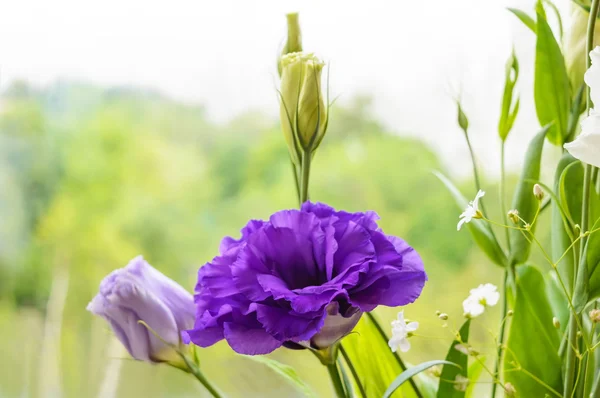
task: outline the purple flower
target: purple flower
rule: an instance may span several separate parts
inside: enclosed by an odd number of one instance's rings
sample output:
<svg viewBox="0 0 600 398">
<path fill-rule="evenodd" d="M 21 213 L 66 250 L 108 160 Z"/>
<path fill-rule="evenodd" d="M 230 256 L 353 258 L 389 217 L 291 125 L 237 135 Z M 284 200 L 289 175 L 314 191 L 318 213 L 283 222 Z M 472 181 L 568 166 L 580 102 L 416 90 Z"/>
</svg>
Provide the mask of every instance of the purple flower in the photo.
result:
<svg viewBox="0 0 600 398">
<path fill-rule="evenodd" d="M 194 319 L 194 305 L 192 295 L 175 282 L 156 270 L 145 261 L 142 256 L 137 256 L 124 268 L 113 271 L 101 282 L 100 291 L 88 305 L 87 310 L 106 319 L 117 337 L 135 359 L 152 362 L 159 362 L 176 360 L 176 353 L 138 321 L 142 320 L 166 342 L 173 346 L 179 346 L 181 331 L 192 326 Z"/>
<path fill-rule="evenodd" d="M 375 212 L 351 213 L 336 210 L 324 204 L 307 202 L 298 210 L 285 210 L 273 214 L 268 221 L 250 221 L 242 231 L 242 239 L 224 238 L 220 247 L 220 255 L 199 269 L 195 295 L 196 309 L 196 320 L 194 328 L 183 333 L 184 340 L 205 347 L 225 339 L 236 352 L 249 355 L 266 354 L 283 345 L 289 346 L 310 345 L 315 348 L 325 348 L 349 333 L 357 323 L 362 313 L 370 311 L 379 305 L 400 306 L 413 302 L 418 298 L 427 279 L 421 258 L 416 251 L 401 239 L 386 235 L 376 226 L 378 217 Z"/>
</svg>

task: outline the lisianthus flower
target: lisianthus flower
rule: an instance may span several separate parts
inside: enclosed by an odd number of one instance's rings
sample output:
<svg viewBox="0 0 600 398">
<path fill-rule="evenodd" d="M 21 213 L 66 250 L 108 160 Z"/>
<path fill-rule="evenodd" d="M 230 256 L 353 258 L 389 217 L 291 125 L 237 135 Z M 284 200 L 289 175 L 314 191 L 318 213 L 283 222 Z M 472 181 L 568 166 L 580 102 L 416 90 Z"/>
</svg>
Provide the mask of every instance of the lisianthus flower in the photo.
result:
<svg viewBox="0 0 600 398">
<path fill-rule="evenodd" d="M 226 238 L 221 242 L 220 255 L 199 269 L 195 295 L 197 309 L 195 327 L 184 333 L 185 339 L 203 347 L 209 346 L 223 339 L 238 353 L 252 355 L 268 353 L 282 346 L 324 348 L 333 344 L 353 329 L 363 312 L 371 311 L 379 305 L 396 306 L 407 305 L 418 298 L 427 279 L 421 258 L 415 250 L 399 238 L 385 235 L 377 225 L 375 212 L 357 213 L 339 212 L 324 204 L 306 202 L 300 210 L 286 210 L 275 213 L 266 221 L 251 220 L 242 230 L 240 239 Z"/>
<path fill-rule="evenodd" d="M 408 339 L 413 332 L 417 330 L 419 326 L 419 322 L 406 322 L 403 311 L 399 311 L 397 317 L 397 319 L 391 322 L 392 328 L 392 336 L 389 341 L 388 344 L 392 351 L 392 352 L 396 352 L 398 348 L 401 352 L 406 352 L 410 349 L 411 345 Z"/>
<path fill-rule="evenodd" d="M 479 209 L 479 200 L 485 195 L 485 191 L 479 190 L 474 200 L 470 202 L 467 207 L 459 217 L 460 219 L 457 226 L 457 232 L 462 228 L 463 224 L 471 222 L 473 218 L 477 219 L 482 217 L 481 211 Z"/>
<path fill-rule="evenodd" d="M 465 316 L 473 318 L 481 315 L 487 306 L 494 306 L 498 303 L 500 296 L 495 285 L 489 283 L 480 285 L 476 289 L 471 289 L 469 297 L 463 301 L 463 308 Z"/>
<path fill-rule="evenodd" d="M 88 305 L 87 310 L 107 320 L 116 336 L 126 348 L 132 357 L 138 360 L 153 362 L 171 362 L 179 359 L 173 348 L 181 344 L 181 331 L 190 327 L 194 321 L 194 304 L 192 295 L 183 288 L 147 263 L 141 255 L 128 262 L 127 267 L 111 272 L 101 283 L 99 292 Z M 147 327 L 138 322 L 143 320 L 159 337 L 155 336 Z"/>
<path fill-rule="evenodd" d="M 571 155 L 585 163 L 592 165 L 596 167 L 600 167 L 600 113 L 593 108 L 587 118 L 582 121 L 582 133 L 573 141 L 564 145 Z M 585 81 L 591 90 L 591 97 L 594 104 L 600 104 L 600 47 L 596 47 L 590 54 L 592 61 L 592 65 L 585 75 Z"/>
</svg>

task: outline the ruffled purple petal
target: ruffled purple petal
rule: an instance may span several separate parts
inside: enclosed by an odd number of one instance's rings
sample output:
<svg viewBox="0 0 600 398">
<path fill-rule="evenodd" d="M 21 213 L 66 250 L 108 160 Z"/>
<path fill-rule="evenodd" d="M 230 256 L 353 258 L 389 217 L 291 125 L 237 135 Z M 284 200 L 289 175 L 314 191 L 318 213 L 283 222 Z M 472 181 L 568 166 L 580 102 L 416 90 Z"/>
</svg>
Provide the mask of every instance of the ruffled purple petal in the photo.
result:
<svg viewBox="0 0 600 398">
<path fill-rule="evenodd" d="M 185 333 L 185 339 L 206 347 L 224 338 L 236 352 L 253 355 L 268 353 L 282 345 L 297 347 L 299 342 L 323 348 L 335 342 L 350 332 L 363 312 L 372 310 L 378 305 L 403 305 L 413 301 L 421 294 L 426 278 L 422 262 L 416 251 L 400 239 L 384 235 L 377 225 L 378 216 L 375 212 L 353 213 L 338 211 L 322 203 L 305 203 L 300 210 L 288 210 L 274 213 L 268 221 L 252 221 L 244 228 L 240 239 L 225 238 L 221 244 L 220 255 L 200 270 L 195 299 L 197 310 L 195 327 Z"/>
</svg>

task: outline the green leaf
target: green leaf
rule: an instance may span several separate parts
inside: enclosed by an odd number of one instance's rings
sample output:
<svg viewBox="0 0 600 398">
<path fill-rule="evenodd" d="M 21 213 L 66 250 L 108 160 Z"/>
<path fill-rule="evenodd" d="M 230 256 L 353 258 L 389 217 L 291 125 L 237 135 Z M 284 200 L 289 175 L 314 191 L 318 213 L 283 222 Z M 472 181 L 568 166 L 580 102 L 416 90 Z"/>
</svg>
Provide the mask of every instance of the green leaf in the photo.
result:
<svg viewBox="0 0 600 398">
<path fill-rule="evenodd" d="M 580 161 L 573 161 L 564 168 L 559 181 L 559 199 L 560 197 L 562 207 L 568 215 L 566 216 L 576 224 L 581 224 L 582 199 L 583 195 L 583 186 L 584 168 Z"/>
<path fill-rule="evenodd" d="M 461 367 L 456 364 L 448 361 L 442 360 L 432 360 L 412 367 L 401 373 L 392 383 L 384 393 L 383 398 L 388 398 L 403 384 L 411 378 L 427 369 L 440 364 L 445 365 L 452 366 Z"/>
<path fill-rule="evenodd" d="M 513 48 L 512 53 L 507 62 L 505 70 L 505 83 L 500 118 L 498 128 L 499 135 L 502 141 L 505 141 L 508 135 L 511 130 L 519 110 L 519 99 L 517 99 L 513 106 L 513 93 L 515 85 L 518 79 L 519 71 L 519 65 Z"/>
<path fill-rule="evenodd" d="M 344 338 L 341 343 L 360 377 L 363 385 L 369 397 L 379 397 L 383 395 L 388 387 L 398 375 L 405 370 L 399 364 L 394 354 L 390 349 L 386 340 L 382 338 L 376 326 L 368 316 L 362 316 L 353 333 Z M 400 388 L 401 396 L 408 398 L 413 398 L 417 397 L 416 393 L 409 383 L 405 383 Z"/>
<path fill-rule="evenodd" d="M 509 8 L 507 9 L 520 19 L 533 33 L 536 33 L 537 27 L 536 29 L 536 24 L 535 20 L 523 11 L 515 8 Z"/>
<path fill-rule="evenodd" d="M 569 133 L 568 128 L 568 121 L 571 103 L 570 85 L 564 60 L 561 50 L 545 17 L 538 10 L 537 15 L 537 32 L 534 93 L 537 117 L 541 125 L 553 124 L 548 134 L 548 140 L 555 145 L 562 146 Z"/>
<path fill-rule="evenodd" d="M 558 355 L 560 340 L 560 331 L 554 328 L 552 320 L 554 315 L 546 292 L 545 281 L 541 272 L 535 267 L 531 265 L 525 265 L 517 269 L 515 303 L 507 341 L 507 347 L 503 367 L 505 380 L 512 383 L 521 397 L 539 397 L 545 394 L 555 395 L 535 379 L 537 378 L 556 392 L 562 392 L 561 359 Z"/>
<path fill-rule="evenodd" d="M 512 208 L 518 210 L 521 217 L 528 223 L 532 223 L 536 213 L 540 204 L 533 194 L 533 190 L 534 184 L 531 180 L 538 180 L 540 176 L 541 162 L 544 142 L 549 126 L 545 126 L 530 142 L 525 158 L 524 167 L 513 198 Z M 511 246 L 511 251 L 510 255 L 512 264 L 519 264 L 523 263 L 528 259 L 531 248 L 530 242 L 524 234 L 518 230 L 511 229 L 509 235 Z M 532 225 L 532 232 L 534 232 L 536 225 Z"/>
<path fill-rule="evenodd" d="M 568 300 L 559 282 L 555 271 L 552 270 L 544 275 L 547 297 L 552 310 L 552 314 L 558 319 L 561 325 L 561 330 L 565 330 L 568 322 L 570 312 L 569 309 Z"/>
<path fill-rule="evenodd" d="M 305 397 L 317 397 L 317 396 L 307 383 L 302 380 L 293 368 L 268 357 L 255 355 L 257 356 L 243 356 L 246 358 L 265 365 L 295 386 L 299 391 L 303 393 Z"/>
<path fill-rule="evenodd" d="M 459 374 L 468 379 L 468 355 L 456 349 L 456 346 L 468 342 L 469 335 L 470 319 L 468 319 L 463 325 L 459 332 L 460 338 L 453 341 L 447 353 L 446 360 L 456 365 L 454 366 L 444 366 L 440 378 L 440 382 L 437 397 L 440 398 L 461 398 L 465 396 L 465 392 L 456 390 L 455 387 L 454 380 Z"/>
<path fill-rule="evenodd" d="M 485 360 L 485 356 L 481 356 L 471 364 L 468 369 L 468 373 L 470 382 L 465 393 L 465 398 L 472 398 L 475 390 L 476 384 L 480 377 L 484 368 Z"/>
<path fill-rule="evenodd" d="M 473 219 L 470 223 L 465 224 L 479 247 L 488 257 L 493 262 L 498 265 L 503 267 L 506 265 L 507 259 L 505 253 L 492 233 L 490 226 L 482 220 Z M 434 175 L 444 184 L 453 197 L 458 208 L 461 211 L 465 209 L 469 203 L 467 199 L 462 194 L 449 179 L 439 172 L 434 171 Z"/>
<path fill-rule="evenodd" d="M 552 257 L 555 264 L 562 256 L 562 259 L 557 265 L 558 271 L 567 288 L 570 295 L 572 294 L 574 279 L 573 273 L 576 253 L 572 250 L 567 255 L 563 255 L 570 246 L 572 242 L 573 231 L 571 226 L 576 223 L 570 217 L 567 210 L 562 207 L 563 199 L 561 196 L 561 177 L 565 169 L 571 164 L 578 161 L 569 154 L 565 153 L 559 162 L 555 173 L 555 177 L 551 227 L 552 251 Z"/>
</svg>

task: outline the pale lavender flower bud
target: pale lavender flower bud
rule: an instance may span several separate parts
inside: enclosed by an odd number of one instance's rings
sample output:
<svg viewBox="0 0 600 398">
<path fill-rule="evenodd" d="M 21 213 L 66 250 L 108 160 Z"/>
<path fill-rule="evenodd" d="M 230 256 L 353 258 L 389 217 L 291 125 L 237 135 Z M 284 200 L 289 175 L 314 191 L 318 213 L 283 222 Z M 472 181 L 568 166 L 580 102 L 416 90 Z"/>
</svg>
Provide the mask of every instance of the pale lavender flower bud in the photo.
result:
<svg viewBox="0 0 600 398">
<path fill-rule="evenodd" d="M 171 346 L 179 347 L 181 343 L 180 332 L 193 326 L 194 322 L 195 309 L 192 295 L 179 285 L 155 269 L 144 260 L 142 256 L 137 256 L 124 268 L 113 271 L 100 283 L 100 291 L 87 306 L 87 310 L 106 319 L 117 337 L 135 359 L 150 362 L 167 362 L 177 360 L 177 355 Z M 156 336 L 145 326 L 138 322 L 144 321 L 160 338 Z"/>
<path fill-rule="evenodd" d="M 539 184 L 535 184 L 533 188 L 533 193 L 537 200 L 541 200 L 544 198 L 545 194 L 542 188 Z"/>
<path fill-rule="evenodd" d="M 600 310 L 598 309 L 594 309 L 590 311 L 589 316 L 590 316 L 590 320 L 594 323 L 600 323 Z"/>
<path fill-rule="evenodd" d="M 512 383 L 508 382 L 504 385 L 504 388 L 506 396 L 511 397 L 515 397 L 517 392 L 516 389 Z"/>
<path fill-rule="evenodd" d="M 560 321 L 557 317 L 553 317 L 553 320 L 552 318 L 553 325 L 556 329 L 560 329 L 561 323 L 560 325 Z"/>
</svg>

